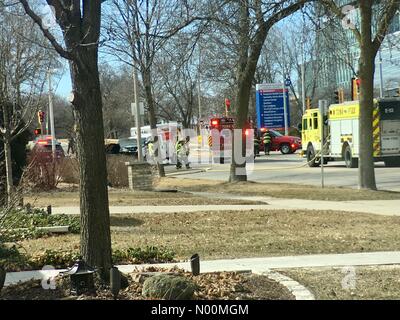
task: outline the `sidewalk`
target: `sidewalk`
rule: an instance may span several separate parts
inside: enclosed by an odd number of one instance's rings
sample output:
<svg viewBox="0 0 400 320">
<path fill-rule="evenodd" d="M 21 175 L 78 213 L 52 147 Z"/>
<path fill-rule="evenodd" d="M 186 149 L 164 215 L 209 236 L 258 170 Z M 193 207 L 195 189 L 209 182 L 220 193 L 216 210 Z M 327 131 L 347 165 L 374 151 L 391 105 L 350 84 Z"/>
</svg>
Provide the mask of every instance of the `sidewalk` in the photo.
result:
<svg viewBox="0 0 400 320">
<path fill-rule="evenodd" d="M 253 196 L 244 196 L 228 194 L 224 194 L 200 192 L 191 192 L 192 195 L 201 196 L 212 199 L 219 199 L 253 201 L 264 202 L 269 205 L 267 210 L 286 210 L 290 209 L 315 210 L 328 210 L 349 212 L 368 213 L 380 215 L 395 216 L 400 216 L 400 200 L 369 200 L 347 201 L 331 201 L 295 199 L 282 199 L 269 197 Z"/>
<path fill-rule="evenodd" d="M 282 269 L 312 267 L 335 267 L 356 266 L 385 265 L 400 264 L 400 252 L 373 252 L 369 253 L 334 254 L 322 255 L 289 256 L 283 257 L 250 258 L 240 259 L 230 259 L 206 261 L 200 261 L 201 272 L 205 273 L 209 272 L 238 271 L 248 270 L 254 273 L 262 273 L 274 269 Z M 21 281 L 27 281 L 31 279 L 41 279 L 56 276 L 59 272 L 65 270 L 52 270 L 42 271 L 34 271 L 7 273 L 5 285 L 15 284 Z M 151 266 L 165 268 L 171 268 L 175 266 L 190 271 L 190 262 L 182 263 L 159 264 L 153 265 L 132 265 L 118 266 L 120 271 L 126 273 L 130 273 L 136 269 L 142 269 Z"/>
<path fill-rule="evenodd" d="M 271 210 L 300 210 L 339 211 L 357 213 L 366 213 L 389 216 L 400 216 L 400 200 L 341 201 L 336 202 L 332 201 L 303 200 L 293 199 L 282 199 L 263 197 L 251 197 L 217 194 L 199 193 L 193 193 L 193 195 L 216 199 L 239 200 L 264 202 L 266 204 L 242 205 L 196 205 L 174 206 L 110 206 L 110 214 L 117 214 L 152 213 L 189 213 L 206 211 L 210 212 L 227 211 Z M 79 207 L 52 207 L 53 214 L 63 214 L 80 215 Z"/>
</svg>

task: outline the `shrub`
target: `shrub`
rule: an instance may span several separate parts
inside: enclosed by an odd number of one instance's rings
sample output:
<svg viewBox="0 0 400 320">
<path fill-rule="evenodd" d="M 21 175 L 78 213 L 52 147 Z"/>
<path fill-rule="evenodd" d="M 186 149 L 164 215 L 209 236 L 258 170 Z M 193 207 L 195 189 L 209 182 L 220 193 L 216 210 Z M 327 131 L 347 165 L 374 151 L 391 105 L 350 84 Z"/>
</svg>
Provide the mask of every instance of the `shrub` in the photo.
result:
<svg viewBox="0 0 400 320">
<path fill-rule="evenodd" d="M 25 254 L 21 253 L 15 246 L 8 249 L 0 246 L 0 263 L 3 263 L 8 271 L 33 270 L 39 270 L 48 265 L 55 267 L 57 269 L 64 269 L 72 266 L 77 260 L 81 258 L 79 252 L 68 250 L 54 250 L 48 249 L 41 253 L 33 255 Z M 168 249 L 163 247 L 148 247 L 144 248 L 131 248 L 123 250 L 115 250 L 112 257 L 114 264 L 129 264 L 152 263 L 174 262 L 175 253 Z"/>
<path fill-rule="evenodd" d="M 127 167 L 124 163 L 131 161 L 133 157 L 129 156 L 120 154 L 114 155 L 107 155 L 107 163 L 108 181 L 111 186 L 115 188 L 125 188 L 129 187 L 128 175 L 128 171 Z M 77 158 L 65 158 L 63 161 L 61 170 L 60 171 L 61 178 L 63 182 L 68 183 L 79 184 L 79 164 Z"/>
<path fill-rule="evenodd" d="M 69 251 L 46 250 L 42 253 L 34 256 L 28 259 L 30 267 L 34 269 L 40 269 L 47 265 L 51 265 L 57 269 L 61 269 L 69 267 L 76 261 L 81 258 L 79 252 Z"/>
<path fill-rule="evenodd" d="M 131 156 L 124 155 L 118 154 L 120 155 L 107 155 L 107 161 L 108 181 L 112 187 L 117 188 L 125 188 L 129 187 L 128 172 L 127 166 L 124 164 L 127 162 L 132 161 L 133 157 Z"/>
<path fill-rule="evenodd" d="M 145 248 L 129 248 L 125 250 L 115 250 L 113 253 L 113 262 L 117 264 L 123 264 L 130 263 L 134 264 L 141 263 L 153 263 L 172 262 L 175 257 L 175 253 L 171 250 L 164 247 L 160 247 L 148 246 Z"/>
<path fill-rule="evenodd" d="M 65 226 L 69 226 L 69 232 L 76 234 L 80 232 L 80 218 L 76 216 L 66 215 L 48 215 L 44 210 L 34 209 L 30 214 L 23 210 L 15 210 L 7 214 L 2 224 L 2 233 L 0 236 L 0 241 L 7 242 L 11 242 L 42 237 L 45 233 L 36 228 L 40 227 Z"/>
</svg>

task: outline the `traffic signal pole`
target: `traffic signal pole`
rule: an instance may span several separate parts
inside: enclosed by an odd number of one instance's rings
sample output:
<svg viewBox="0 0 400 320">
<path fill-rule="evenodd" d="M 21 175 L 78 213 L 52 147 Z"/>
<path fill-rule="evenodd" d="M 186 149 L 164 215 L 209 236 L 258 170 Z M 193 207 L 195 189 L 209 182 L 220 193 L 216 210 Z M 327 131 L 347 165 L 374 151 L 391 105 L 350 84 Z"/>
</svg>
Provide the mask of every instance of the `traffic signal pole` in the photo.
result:
<svg viewBox="0 0 400 320">
<path fill-rule="evenodd" d="M 141 144 L 141 130 L 140 111 L 139 100 L 138 95 L 139 97 L 138 90 L 138 80 L 137 71 L 135 67 L 133 67 L 133 73 L 134 89 L 135 109 L 135 118 L 137 133 L 137 144 L 138 158 L 138 162 L 143 162 L 143 154 Z"/>
<path fill-rule="evenodd" d="M 54 119 L 53 102 L 52 89 L 51 74 L 51 70 L 48 71 L 48 72 L 49 100 L 49 107 L 50 125 L 52 141 L 52 149 L 53 159 L 55 159 L 56 153 L 55 131 Z"/>
</svg>

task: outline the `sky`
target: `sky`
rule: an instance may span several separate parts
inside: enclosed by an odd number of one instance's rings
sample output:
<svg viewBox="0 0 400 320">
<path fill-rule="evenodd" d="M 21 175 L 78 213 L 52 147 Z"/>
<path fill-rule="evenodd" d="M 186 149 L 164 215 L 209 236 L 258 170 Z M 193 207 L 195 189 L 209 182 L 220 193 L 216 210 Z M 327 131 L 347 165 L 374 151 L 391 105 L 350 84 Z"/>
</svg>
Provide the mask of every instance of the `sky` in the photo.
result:
<svg viewBox="0 0 400 320">
<path fill-rule="evenodd" d="M 67 99 L 72 90 L 71 80 L 69 71 L 69 67 L 67 67 L 67 69 L 63 74 L 60 80 L 59 81 L 57 88 L 55 88 L 55 93 L 59 96 L 65 99 Z"/>
</svg>

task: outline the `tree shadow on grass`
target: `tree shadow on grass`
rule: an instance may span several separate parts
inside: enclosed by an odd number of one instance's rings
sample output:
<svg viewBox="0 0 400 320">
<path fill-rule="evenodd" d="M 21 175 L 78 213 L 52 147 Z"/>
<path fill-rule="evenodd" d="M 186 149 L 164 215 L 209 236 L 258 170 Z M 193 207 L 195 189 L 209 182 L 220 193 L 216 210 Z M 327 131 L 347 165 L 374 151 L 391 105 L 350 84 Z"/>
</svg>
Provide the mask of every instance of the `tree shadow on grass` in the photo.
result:
<svg viewBox="0 0 400 320">
<path fill-rule="evenodd" d="M 143 220 L 137 219 L 133 217 L 121 216 L 111 216 L 110 219 L 110 225 L 113 227 L 133 227 L 142 225 L 144 222 Z"/>
</svg>

